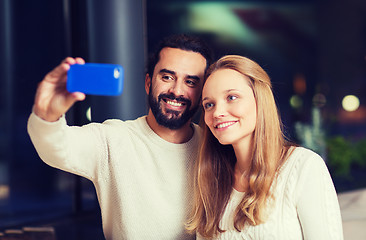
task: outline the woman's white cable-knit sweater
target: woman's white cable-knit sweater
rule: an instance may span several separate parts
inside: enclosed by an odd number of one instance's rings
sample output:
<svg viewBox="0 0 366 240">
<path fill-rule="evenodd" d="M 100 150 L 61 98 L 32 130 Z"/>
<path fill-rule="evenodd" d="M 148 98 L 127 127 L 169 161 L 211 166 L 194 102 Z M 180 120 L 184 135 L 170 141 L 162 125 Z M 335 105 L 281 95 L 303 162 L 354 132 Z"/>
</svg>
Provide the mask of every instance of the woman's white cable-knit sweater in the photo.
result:
<svg viewBox="0 0 366 240">
<path fill-rule="evenodd" d="M 95 186 L 101 210 L 104 234 L 107 240 L 126 239 L 130 240 L 157 239 L 161 240 L 190 239 L 195 237 L 186 234 L 184 223 L 190 209 L 188 204 L 192 197 L 192 188 L 188 186 L 193 163 L 197 152 L 199 127 L 194 124 L 195 132 L 191 140 L 183 144 L 174 144 L 164 140 L 151 130 L 146 121 L 146 117 L 142 117 L 132 121 L 108 120 L 102 124 L 92 123 L 82 127 L 68 126 L 64 117 L 57 122 L 51 123 L 44 121 L 32 113 L 28 122 L 28 131 L 32 141 L 39 155 L 43 161 L 52 166 L 90 179 Z"/>
<path fill-rule="evenodd" d="M 251 240 L 338 240 L 343 239 L 343 233 L 341 217 L 339 205 L 335 189 L 328 170 L 322 158 L 318 155 L 310 150 L 301 147 L 297 147 L 278 173 L 277 182 L 273 184 L 271 189 L 274 194 L 274 200 L 269 200 L 268 218 L 265 223 L 255 226 L 246 225 L 241 232 L 236 231 L 233 224 L 234 212 L 245 193 L 236 191 L 234 188 L 230 200 L 226 208 L 220 224 L 220 228 L 227 231 L 213 239 L 228 240 L 240 239 Z M 199 235 L 196 239 L 202 239 Z"/>
</svg>

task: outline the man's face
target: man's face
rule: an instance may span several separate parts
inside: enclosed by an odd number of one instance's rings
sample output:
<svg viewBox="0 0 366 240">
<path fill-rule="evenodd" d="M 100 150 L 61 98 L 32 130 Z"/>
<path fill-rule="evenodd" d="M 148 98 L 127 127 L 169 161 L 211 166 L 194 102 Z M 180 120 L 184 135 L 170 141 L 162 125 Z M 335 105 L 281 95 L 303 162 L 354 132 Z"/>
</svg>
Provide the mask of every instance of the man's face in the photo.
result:
<svg viewBox="0 0 366 240">
<path fill-rule="evenodd" d="M 195 52 L 182 50 L 174 48 L 163 48 L 160 53 L 160 59 L 154 69 L 153 77 L 146 76 L 145 89 L 148 95 L 150 107 L 155 118 L 158 124 L 171 129 L 179 129 L 191 119 L 198 107 L 202 89 L 204 73 L 206 65 L 206 59 L 200 54 Z"/>
</svg>

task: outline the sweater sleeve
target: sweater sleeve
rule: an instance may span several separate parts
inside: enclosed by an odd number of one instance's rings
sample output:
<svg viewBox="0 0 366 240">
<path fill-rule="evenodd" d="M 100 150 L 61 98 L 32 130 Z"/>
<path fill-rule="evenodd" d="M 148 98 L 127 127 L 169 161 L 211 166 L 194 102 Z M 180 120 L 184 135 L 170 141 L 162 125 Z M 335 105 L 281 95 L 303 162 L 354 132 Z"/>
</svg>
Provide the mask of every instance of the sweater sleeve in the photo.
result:
<svg viewBox="0 0 366 240">
<path fill-rule="evenodd" d="M 102 133 L 95 124 L 90 124 L 82 127 L 68 126 L 64 116 L 55 122 L 47 122 L 32 113 L 28 120 L 28 132 L 32 142 L 39 156 L 44 162 L 53 167 L 69 172 L 85 177 L 93 181 L 97 180 L 100 161 L 105 154 L 106 144 L 102 139 Z"/>
<path fill-rule="evenodd" d="M 303 165 L 300 169 L 299 180 L 296 191 L 297 207 L 298 216 L 302 227 L 303 235 L 305 240 L 316 240 L 320 239 L 325 240 L 343 240 L 343 233 L 341 217 L 339 205 L 336 192 L 330 175 L 325 163 L 321 157 L 309 150 L 310 154 L 304 154 Z"/>
</svg>

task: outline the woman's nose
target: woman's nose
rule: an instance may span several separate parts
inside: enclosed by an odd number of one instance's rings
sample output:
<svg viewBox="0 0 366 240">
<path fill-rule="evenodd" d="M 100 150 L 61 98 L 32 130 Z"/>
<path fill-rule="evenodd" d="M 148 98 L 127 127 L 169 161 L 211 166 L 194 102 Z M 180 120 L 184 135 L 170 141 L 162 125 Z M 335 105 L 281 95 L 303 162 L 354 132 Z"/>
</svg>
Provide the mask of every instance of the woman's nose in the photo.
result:
<svg viewBox="0 0 366 240">
<path fill-rule="evenodd" d="M 226 114 L 226 109 L 224 105 L 225 104 L 216 104 L 213 115 L 216 118 L 220 118 L 225 116 Z"/>
</svg>

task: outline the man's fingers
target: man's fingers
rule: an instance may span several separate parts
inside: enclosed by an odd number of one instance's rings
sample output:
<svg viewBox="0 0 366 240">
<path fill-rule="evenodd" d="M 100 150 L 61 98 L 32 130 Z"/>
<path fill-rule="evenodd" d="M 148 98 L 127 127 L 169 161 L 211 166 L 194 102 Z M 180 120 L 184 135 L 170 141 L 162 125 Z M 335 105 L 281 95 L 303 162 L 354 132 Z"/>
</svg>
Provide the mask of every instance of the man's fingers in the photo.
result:
<svg viewBox="0 0 366 240">
<path fill-rule="evenodd" d="M 33 109 L 36 114 L 43 119 L 50 122 L 55 121 L 63 114 L 77 101 L 81 101 L 85 99 L 85 94 L 80 92 L 70 93 L 66 90 L 67 73 L 70 68 L 70 65 L 77 64 L 83 64 L 86 62 L 81 58 L 75 58 L 67 57 L 56 67 L 45 76 L 38 86 Z"/>
<path fill-rule="evenodd" d="M 62 63 L 66 63 L 70 65 L 77 64 L 85 64 L 85 60 L 82 58 L 78 57 L 74 58 L 70 57 L 65 58 L 62 62 Z"/>
<path fill-rule="evenodd" d="M 61 82 L 66 79 L 67 71 L 69 70 L 70 66 L 68 63 L 62 63 L 56 67 L 50 72 L 46 75 L 44 79 L 45 81 L 54 83 Z"/>
<path fill-rule="evenodd" d="M 60 111 L 61 115 L 69 110 L 70 107 L 77 101 L 81 101 L 85 99 L 85 94 L 79 92 L 75 92 L 73 93 L 69 93 L 64 100 L 63 106 L 64 106 L 62 111 Z"/>
<path fill-rule="evenodd" d="M 77 58 L 67 57 L 56 67 L 50 72 L 47 74 L 44 80 L 50 82 L 54 83 L 58 82 L 62 82 L 66 81 L 67 72 L 70 68 L 70 65 L 77 64 L 85 64 L 85 63 L 84 59 L 80 58 Z"/>
<path fill-rule="evenodd" d="M 85 60 L 82 58 L 78 57 L 76 58 L 75 59 L 76 63 L 79 64 L 85 64 Z"/>
<path fill-rule="evenodd" d="M 74 58 L 70 57 L 66 57 L 61 63 L 61 64 L 64 63 L 71 65 L 75 64 L 76 62 L 76 60 Z"/>
<path fill-rule="evenodd" d="M 73 93 L 72 94 L 73 98 L 77 101 L 83 101 L 85 98 L 86 97 L 84 93 L 79 92 L 75 92 Z"/>
</svg>

